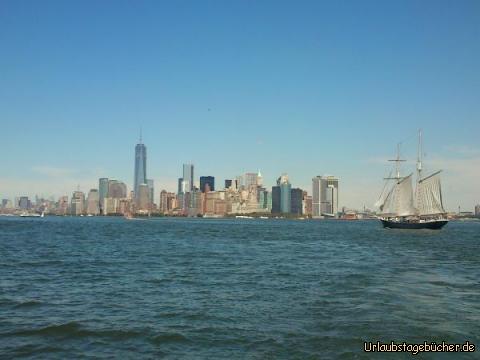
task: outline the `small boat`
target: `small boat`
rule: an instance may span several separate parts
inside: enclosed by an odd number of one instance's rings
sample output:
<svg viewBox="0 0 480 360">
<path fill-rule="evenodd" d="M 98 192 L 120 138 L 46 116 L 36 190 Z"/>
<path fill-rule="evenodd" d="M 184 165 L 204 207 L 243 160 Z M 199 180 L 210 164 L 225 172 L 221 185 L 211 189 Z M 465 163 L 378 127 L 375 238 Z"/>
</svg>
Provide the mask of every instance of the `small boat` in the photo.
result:
<svg viewBox="0 0 480 360">
<path fill-rule="evenodd" d="M 20 215 L 20 217 L 43 217 L 43 216 L 37 213 L 22 212 Z"/>
<path fill-rule="evenodd" d="M 396 176 L 391 177 L 391 173 L 386 179 L 384 188 L 378 200 L 375 205 L 380 209 L 381 214 L 379 218 L 384 228 L 407 229 L 440 229 L 448 223 L 447 215 L 443 205 L 442 193 L 440 179 L 440 171 L 435 172 L 429 176 L 423 177 L 422 170 L 422 134 L 420 130 L 419 135 L 416 188 L 414 192 L 412 182 L 412 174 L 405 176 L 400 176 L 400 163 L 406 161 L 400 158 L 400 145 L 398 146 L 396 159 L 388 161 L 396 162 Z"/>
</svg>

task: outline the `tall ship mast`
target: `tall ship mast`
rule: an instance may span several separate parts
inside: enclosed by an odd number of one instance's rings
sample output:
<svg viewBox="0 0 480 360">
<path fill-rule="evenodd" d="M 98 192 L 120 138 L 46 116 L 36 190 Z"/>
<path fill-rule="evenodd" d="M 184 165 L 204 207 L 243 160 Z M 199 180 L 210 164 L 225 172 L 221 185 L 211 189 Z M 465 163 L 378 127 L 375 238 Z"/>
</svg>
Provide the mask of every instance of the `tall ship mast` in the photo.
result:
<svg viewBox="0 0 480 360">
<path fill-rule="evenodd" d="M 406 176 L 401 176 L 400 171 L 400 164 L 406 160 L 400 158 L 400 143 L 398 146 L 396 159 L 389 160 L 395 163 L 395 176 L 392 177 L 392 173 L 386 178 L 386 182 L 382 192 L 378 200 L 375 205 L 380 211 L 379 218 L 385 228 L 416 229 L 439 229 L 448 223 L 443 203 L 440 176 L 441 170 L 433 173 L 423 178 L 422 157 L 422 132 L 419 130 L 418 151 L 416 169 L 417 172 L 415 189 L 413 189 L 413 173 Z"/>
</svg>

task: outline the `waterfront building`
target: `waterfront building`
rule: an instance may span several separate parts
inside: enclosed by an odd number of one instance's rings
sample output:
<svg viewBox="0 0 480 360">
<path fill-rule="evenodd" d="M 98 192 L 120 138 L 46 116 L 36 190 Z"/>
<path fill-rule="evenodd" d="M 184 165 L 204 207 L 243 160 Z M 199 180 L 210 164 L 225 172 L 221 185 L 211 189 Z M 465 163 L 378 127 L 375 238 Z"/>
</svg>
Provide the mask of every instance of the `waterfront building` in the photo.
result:
<svg viewBox="0 0 480 360">
<path fill-rule="evenodd" d="M 84 214 L 85 200 L 85 194 L 81 191 L 74 191 L 71 200 L 71 205 L 70 209 L 71 211 L 71 215 L 77 216 L 82 215 Z"/>
<path fill-rule="evenodd" d="M 31 202 L 28 197 L 29 196 L 21 196 L 18 200 L 18 207 L 22 210 L 29 210 L 31 207 Z"/>
<path fill-rule="evenodd" d="M 291 212 L 291 185 L 289 181 L 288 176 L 287 174 L 282 174 L 282 176 L 277 180 L 277 184 L 280 188 L 280 212 L 283 213 L 287 214 Z"/>
<path fill-rule="evenodd" d="M 293 188 L 295 189 L 291 189 L 291 213 L 295 215 L 302 215 L 303 213 L 303 205 L 302 207 L 304 193 L 302 189 L 298 188 Z"/>
<path fill-rule="evenodd" d="M 134 188 L 135 198 L 138 199 L 140 186 L 147 183 L 147 178 L 146 163 L 147 153 L 146 146 L 142 143 L 142 139 L 140 135 L 140 142 L 136 145 L 135 150 L 135 157 L 134 180 Z"/>
<path fill-rule="evenodd" d="M 104 200 L 104 215 L 115 215 L 120 213 L 119 208 L 120 200 L 122 199 L 118 198 L 110 197 L 106 197 Z"/>
<path fill-rule="evenodd" d="M 223 216 L 227 214 L 227 206 L 226 197 L 225 191 L 213 191 L 204 193 L 204 202 L 205 200 L 204 209 L 205 215 L 210 216 Z"/>
<path fill-rule="evenodd" d="M 193 217 L 203 213 L 203 195 L 204 195 L 200 190 L 195 188 L 190 194 L 189 201 L 189 206 L 186 215 L 189 216 Z M 206 187 L 208 188 L 208 183 Z"/>
<path fill-rule="evenodd" d="M 183 164 L 183 169 L 182 188 L 182 192 L 191 192 L 193 189 L 195 184 L 194 183 L 194 165 L 192 164 Z"/>
<path fill-rule="evenodd" d="M 329 216 L 337 216 L 338 212 L 338 178 L 331 176 L 317 176 L 312 179 L 312 217 Z"/>
<path fill-rule="evenodd" d="M 480 204 L 478 205 L 476 205 L 475 208 L 474 212 L 476 217 L 480 217 Z"/>
<path fill-rule="evenodd" d="M 215 191 L 215 180 L 213 176 L 201 176 L 200 179 L 200 191 L 203 193 L 207 192 L 206 191 L 206 187 L 208 184 L 209 190 L 210 191 Z"/>
<path fill-rule="evenodd" d="M 87 199 L 87 208 L 86 210 L 87 214 L 92 215 L 98 215 L 100 211 L 99 208 L 99 191 L 96 189 L 91 189 L 88 194 Z"/>
<path fill-rule="evenodd" d="M 168 201 L 167 199 L 168 193 L 166 190 L 162 190 L 160 193 L 159 202 L 159 212 L 162 214 L 166 214 L 168 211 Z"/>
<path fill-rule="evenodd" d="M 271 195 L 272 199 L 272 204 L 271 211 L 273 214 L 277 214 L 281 213 L 281 191 L 280 186 L 277 185 L 272 187 L 272 191 Z"/>
<path fill-rule="evenodd" d="M 152 179 L 147 179 L 147 183 L 149 190 L 150 202 L 153 206 L 154 200 L 154 180 Z"/>
<path fill-rule="evenodd" d="M 99 181 L 99 202 L 100 212 L 103 213 L 104 203 L 104 198 L 108 197 L 109 181 L 109 179 L 107 178 L 100 178 Z"/>
<path fill-rule="evenodd" d="M 112 179 L 108 181 L 108 189 L 107 196 L 111 198 L 116 198 L 118 199 L 127 197 L 127 189 L 126 184 L 120 181 L 113 179 Z"/>
<path fill-rule="evenodd" d="M 12 201 L 8 199 L 3 199 L 2 202 L 2 208 L 5 209 L 13 209 L 14 207 Z"/>
<path fill-rule="evenodd" d="M 304 195 L 304 198 L 302 202 L 302 209 L 303 207 L 302 213 L 307 216 L 311 216 L 312 214 L 312 196 L 307 195 Z M 304 193 L 306 194 L 306 192 Z"/>
<path fill-rule="evenodd" d="M 57 212 L 56 210 L 57 215 L 67 215 L 69 206 L 68 205 L 68 196 L 65 195 L 60 197 L 57 204 Z"/>
<path fill-rule="evenodd" d="M 272 193 L 263 188 L 261 188 L 258 193 L 258 198 L 259 208 L 268 212 L 272 211 Z"/>
<path fill-rule="evenodd" d="M 144 183 L 139 185 L 138 192 L 136 199 L 137 210 L 144 211 L 150 210 L 150 190 L 147 184 Z"/>
</svg>

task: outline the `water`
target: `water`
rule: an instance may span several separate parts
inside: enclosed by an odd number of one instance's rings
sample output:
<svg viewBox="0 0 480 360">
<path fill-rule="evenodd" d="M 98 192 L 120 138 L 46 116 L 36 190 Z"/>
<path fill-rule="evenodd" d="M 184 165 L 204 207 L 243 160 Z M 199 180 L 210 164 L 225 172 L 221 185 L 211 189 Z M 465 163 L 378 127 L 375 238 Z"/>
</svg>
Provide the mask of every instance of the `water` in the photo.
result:
<svg viewBox="0 0 480 360">
<path fill-rule="evenodd" d="M 469 340 L 478 346 L 475 354 L 422 354 L 421 358 L 478 358 L 480 341 L 480 223 L 450 223 L 441 231 L 384 230 L 376 221 L 339 222 L 317 221 L 196 219 L 155 219 L 130 221 L 120 218 L 65 218 L 47 217 L 43 219 L 0 218 L 0 357 L 53 358 L 156 358 L 328 358 L 351 359 L 385 358 L 385 354 L 363 353 L 363 341 L 408 341 L 416 344 L 425 341 L 461 343 Z M 411 358 L 411 354 L 387 354 L 396 358 Z"/>
</svg>

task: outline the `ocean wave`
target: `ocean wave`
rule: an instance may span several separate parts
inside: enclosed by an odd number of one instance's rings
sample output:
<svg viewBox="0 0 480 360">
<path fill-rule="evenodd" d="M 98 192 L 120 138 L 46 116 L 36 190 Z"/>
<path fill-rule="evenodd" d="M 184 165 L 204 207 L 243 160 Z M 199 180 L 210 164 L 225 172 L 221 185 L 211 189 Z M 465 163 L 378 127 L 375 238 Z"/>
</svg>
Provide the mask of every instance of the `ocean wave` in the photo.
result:
<svg viewBox="0 0 480 360">
<path fill-rule="evenodd" d="M 76 338 L 93 337 L 106 338 L 116 340 L 123 340 L 131 338 L 135 338 L 142 335 L 140 332 L 131 330 L 106 329 L 98 330 L 94 330 L 83 327 L 80 323 L 73 321 L 68 323 L 51 325 L 36 329 L 28 329 L 15 332 L 9 335 L 16 336 L 54 336 L 66 338 Z"/>
<path fill-rule="evenodd" d="M 43 304 L 43 302 L 36 300 L 30 300 L 22 302 L 16 304 L 16 305 L 13 307 L 17 309 L 20 308 L 26 308 L 38 306 Z"/>
<path fill-rule="evenodd" d="M 168 333 L 163 333 L 155 336 L 150 339 L 151 342 L 155 344 L 176 343 L 184 343 L 189 342 L 189 339 L 185 336 L 177 332 L 166 332 Z"/>
</svg>

